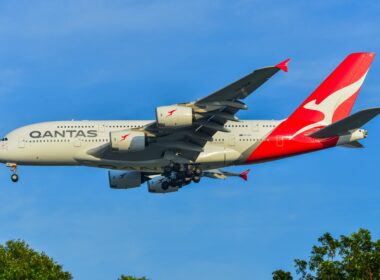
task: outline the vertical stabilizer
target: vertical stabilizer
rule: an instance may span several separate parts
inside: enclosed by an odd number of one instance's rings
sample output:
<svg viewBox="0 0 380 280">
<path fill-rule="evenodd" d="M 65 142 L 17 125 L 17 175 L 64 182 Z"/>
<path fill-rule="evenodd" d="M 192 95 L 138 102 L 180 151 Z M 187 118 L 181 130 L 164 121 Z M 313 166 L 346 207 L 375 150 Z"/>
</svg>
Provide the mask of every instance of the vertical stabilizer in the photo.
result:
<svg viewBox="0 0 380 280">
<path fill-rule="evenodd" d="M 349 55 L 345 59 L 295 111 L 285 122 L 283 125 L 290 130 L 292 135 L 296 136 L 301 133 L 317 127 L 322 127 L 343 119 L 349 115 L 371 64 L 374 58 L 375 54 L 371 52 L 366 53 L 354 53 Z"/>
</svg>

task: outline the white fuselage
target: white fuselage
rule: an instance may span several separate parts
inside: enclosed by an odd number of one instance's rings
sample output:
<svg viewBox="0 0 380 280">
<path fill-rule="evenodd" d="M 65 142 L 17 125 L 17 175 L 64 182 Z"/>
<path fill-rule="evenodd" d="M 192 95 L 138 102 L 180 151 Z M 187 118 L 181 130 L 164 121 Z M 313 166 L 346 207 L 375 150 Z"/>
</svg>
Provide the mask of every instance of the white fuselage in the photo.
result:
<svg viewBox="0 0 380 280">
<path fill-rule="evenodd" d="M 108 145 L 110 141 L 110 132 L 142 127 L 153 121 L 59 121 L 33 124 L 16 129 L 5 136 L 5 140 L 0 142 L 0 161 L 4 163 L 14 163 L 20 165 L 82 165 L 105 168 L 133 170 L 160 171 L 167 163 L 154 145 L 141 152 L 127 153 L 118 153 L 115 157 L 107 159 L 95 157 L 87 152 L 93 149 L 96 149 L 103 145 Z M 260 144 L 273 129 L 281 123 L 281 121 L 264 121 L 250 121 L 228 122 L 224 125 L 232 132 L 218 132 L 213 136 L 213 140 L 208 142 L 195 161 L 207 168 L 214 168 L 236 164 L 243 164 L 244 153 Z"/>
</svg>

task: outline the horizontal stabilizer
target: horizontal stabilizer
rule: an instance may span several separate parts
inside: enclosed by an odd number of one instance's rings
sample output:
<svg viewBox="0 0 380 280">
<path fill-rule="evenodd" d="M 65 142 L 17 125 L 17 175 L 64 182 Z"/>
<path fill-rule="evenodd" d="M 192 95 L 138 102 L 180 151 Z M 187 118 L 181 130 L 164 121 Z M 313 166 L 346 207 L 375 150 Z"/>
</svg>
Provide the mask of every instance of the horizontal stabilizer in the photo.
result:
<svg viewBox="0 0 380 280">
<path fill-rule="evenodd" d="M 239 174 L 239 178 L 240 177 L 245 181 L 249 180 L 248 179 L 248 174 L 250 170 L 250 169 L 247 170 Z M 284 70 L 286 73 L 287 71 L 286 69 L 286 71 Z"/>
<path fill-rule="evenodd" d="M 309 137 L 320 138 L 326 138 L 345 135 L 351 130 L 357 129 L 361 127 L 371 120 L 379 114 L 380 114 L 380 107 L 372 108 L 363 110 L 334 123 L 323 128 L 315 132 L 308 135 Z"/>
<path fill-rule="evenodd" d="M 351 148 L 364 148 L 364 147 L 361 143 L 357 141 L 355 141 L 342 145 L 342 147 Z"/>
</svg>

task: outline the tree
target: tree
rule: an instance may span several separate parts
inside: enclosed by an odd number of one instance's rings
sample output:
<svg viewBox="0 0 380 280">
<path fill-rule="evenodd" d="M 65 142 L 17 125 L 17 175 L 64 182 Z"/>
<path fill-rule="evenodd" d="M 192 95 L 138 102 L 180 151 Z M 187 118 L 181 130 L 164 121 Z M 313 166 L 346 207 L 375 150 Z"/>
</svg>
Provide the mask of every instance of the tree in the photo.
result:
<svg viewBox="0 0 380 280">
<path fill-rule="evenodd" d="M 292 277 L 290 272 L 286 272 L 282 270 L 277 270 L 272 273 L 272 275 L 274 280 L 293 280 L 293 277 Z"/>
<path fill-rule="evenodd" d="M 52 279 L 68 280 L 72 279 L 71 273 L 62 271 L 62 266 L 58 264 L 51 258 L 47 256 L 44 252 L 40 253 L 33 250 L 22 240 L 10 240 L 12 241 L 7 241 L 5 245 L 0 244 L 0 279 L 39 279 L 54 280 Z"/>
<path fill-rule="evenodd" d="M 341 235 L 339 239 L 335 239 L 327 232 L 318 239 L 319 245 L 312 247 L 311 255 L 309 261 L 298 259 L 295 260 L 296 273 L 299 275 L 301 280 L 320 280 L 329 279 L 327 280 L 357 279 L 380 280 L 380 240 L 372 241 L 371 235 L 369 231 L 365 229 L 359 229 L 359 231 L 348 236 Z M 292 279 L 291 274 L 278 270 L 273 273 L 273 279 L 279 280 Z"/>
<path fill-rule="evenodd" d="M 149 280 L 145 277 L 138 278 L 133 276 L 129 276 L 121 275 L 121 277 L 117 280 Z"/>
</svg>

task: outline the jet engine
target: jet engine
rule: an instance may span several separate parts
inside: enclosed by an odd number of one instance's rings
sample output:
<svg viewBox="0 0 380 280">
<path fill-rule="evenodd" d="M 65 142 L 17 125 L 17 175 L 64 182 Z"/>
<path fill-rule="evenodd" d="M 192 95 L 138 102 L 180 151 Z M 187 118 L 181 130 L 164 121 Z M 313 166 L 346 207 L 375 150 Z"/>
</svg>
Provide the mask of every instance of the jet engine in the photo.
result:
<svg viewBox="0 0 380 280">
<path fill-rule="evenodd" d="M 174 128 L 190 126 L 192 125 L 193 117 L 193 113 L 192 108 L 176 105 L 172 105 L 170 106 L 162 106 L 156 108 L 156 116 L 157 122 L 160 127 Z"/>
<path fill-rule="evenodd" d="M 146 138 L 144 132 L 127 130 L 122 130 L 124 131 L 118 131 L 110 132 L 110 136 L 111 144 L 112 149 L 124 152 L 135 152 L 140 151 L 145 149 L 146 143 Z"/>
<path fill-rule="evenodd" d="M 163 176 L 157 176 L 148 181 L 148 191 L 152 193 L 165 193 L 174 192 L 178 191 L 179 188 L 170 186 L 169 182 L 167 178 Z"/>
<path fill-rule="evenodd" d="M 110 188 L 119 189 L 126 189 L 138 187 L 144 182 L 146 181 L 143 174 L 141 172 L 133 171 L 121 171 L 111 170 L 108 172 L 109 178 L 109 180 Z"/>
</svg>

